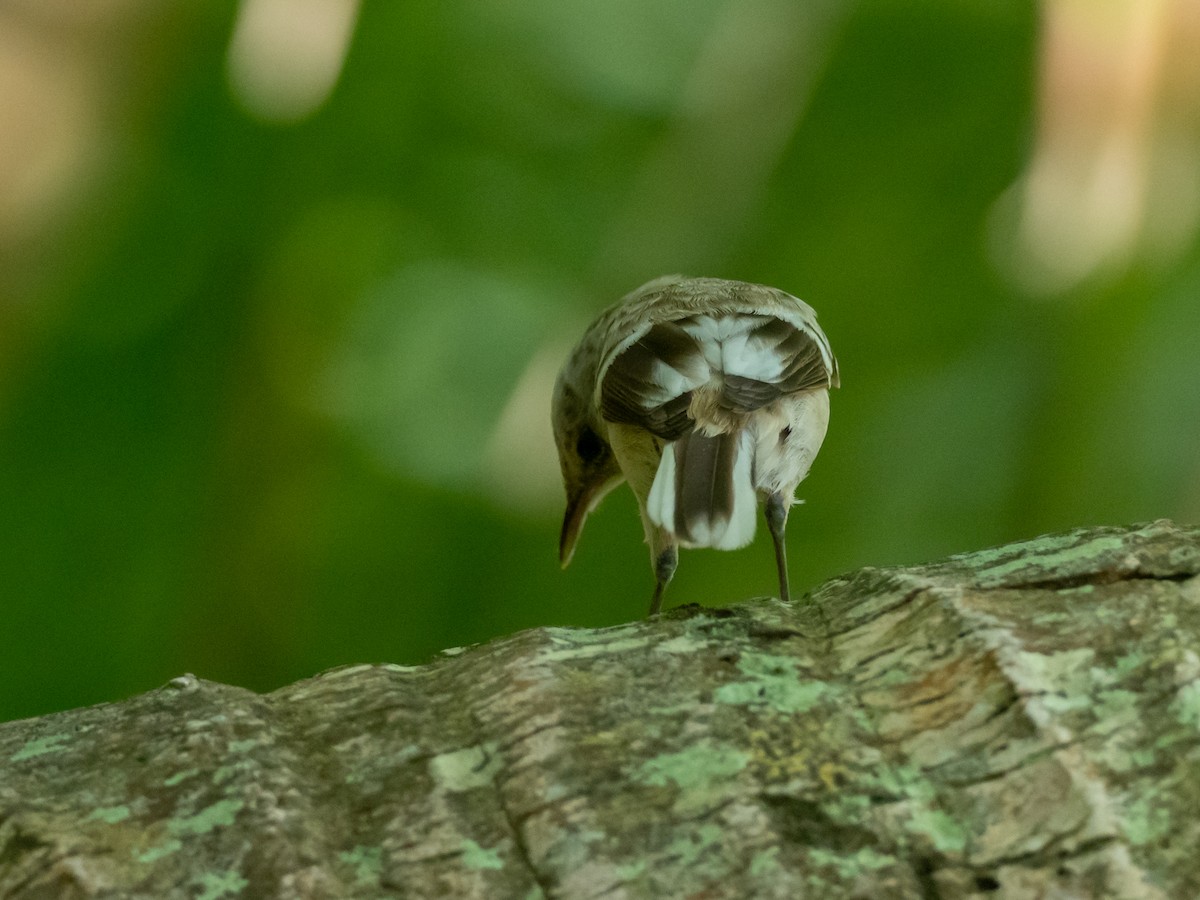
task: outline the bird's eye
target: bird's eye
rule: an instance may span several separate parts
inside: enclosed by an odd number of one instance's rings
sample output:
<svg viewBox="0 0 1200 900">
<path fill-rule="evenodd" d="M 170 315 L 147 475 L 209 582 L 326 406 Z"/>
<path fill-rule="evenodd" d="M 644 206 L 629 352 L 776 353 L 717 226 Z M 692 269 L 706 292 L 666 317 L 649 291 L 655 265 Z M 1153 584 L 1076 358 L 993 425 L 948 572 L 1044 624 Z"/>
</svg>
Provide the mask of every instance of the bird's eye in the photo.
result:
<svg viewBox="0 0 1200 900">
<path fill-rule="evenodd" d="M 578 455 L 582 461 L 589 464 L 594 462 L 604 455 L 607 448 L 595 431 L 588 426 L 584 426 L 578 437 L 575 448 Z"/>
</svg>

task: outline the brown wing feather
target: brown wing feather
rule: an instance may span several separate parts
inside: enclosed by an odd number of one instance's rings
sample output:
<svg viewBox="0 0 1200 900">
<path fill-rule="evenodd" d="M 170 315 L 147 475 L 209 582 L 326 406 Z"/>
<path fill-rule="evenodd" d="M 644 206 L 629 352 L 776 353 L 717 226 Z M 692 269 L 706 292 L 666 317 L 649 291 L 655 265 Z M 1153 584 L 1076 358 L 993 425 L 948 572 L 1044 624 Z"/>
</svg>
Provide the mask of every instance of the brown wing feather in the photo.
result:
<svg viewBox="0 0 1200 900">
<path fill-rule="evenodd" d="M 752 412 L 785 395 L 830 386 L 830 376 L 818 346 L 809 334 L 781 320 L 773 319 L 751 332 L 751 337 L 759 341 L 762 351 L 778 354 L 782 362 L 781 373 L 777 379 L 764 380 L 726 374 L 720 400 L 721 407 L 732 412 Z"/>
<path fill-rule="evenodd" d="M 799 340 L 793 356 L 784 368 L 782 378 L 779 383 L 782 393 L 792 393 L 830 386 L 831 374 L 827 368 L 819 348 L 815 341 L 805 333 L 796 330 L 795 335 Z"/>
<path fill-rule="evenodd" d="M 737 435 L 723 434 L 712 436 L 693 430 L 679 438 L 674 445 L 676 464 L 676 484 L 675 531 L 684 541 L 693 539 L 693 527 L 702 524 L 709 530 L 715 530 L 721 524 L 728 522 L 733 514 L 734 498 L 733 470 L 738 450 Z"/>
<path fill-rule="evenodd" d="M 675 370 L 681 381 L 702 380 L 708 371 L 702 353 L 693 338 L 675 323 L 657 323 L 614 359 L 604 376 L 601 388 L 601 414 L 608 421 L 637 425 L 666 440 L 673 440 L 692 427 L 686 413 L 692 396 L 690 390 L 675 394 L 661 382 L 661 367 Z"/>
<path fill-rule="evenodd" d="M 601 415 L 608 421 L 636 425 L 666 440 L 675 440 L 693 425 L 687 414 L 694 389 L 706 383 L 711 373 L 701 347 L 683 327 L 694 322 L 695 316 L 681 316 L 673 321 L 656 323 L 613 359 L 604 375 L 601 390 Z M 749 413 L 788 394 L 829 386 L 832 379 L 814 336 L 790 323 L 774 317 L 754 315 L 763 320 L 745 338 L 761 353 L 779 358 L 779 377 L 760 379 L 725 373 L 721 379 L 720 407 L 731 413 Z"/>
</svg>

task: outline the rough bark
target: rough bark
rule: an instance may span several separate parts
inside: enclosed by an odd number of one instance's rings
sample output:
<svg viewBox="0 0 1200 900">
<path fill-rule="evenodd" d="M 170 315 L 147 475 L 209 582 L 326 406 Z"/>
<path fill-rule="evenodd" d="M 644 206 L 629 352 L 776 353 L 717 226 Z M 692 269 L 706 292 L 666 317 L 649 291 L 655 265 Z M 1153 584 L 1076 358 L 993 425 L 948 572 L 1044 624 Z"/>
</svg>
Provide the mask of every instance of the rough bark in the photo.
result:
<svg viewBox="0 0 1200 900">
<path fill-rule="evenodd" d="M 727 609 L 683 608 L 654 619 L 600 630 L 545 628 L 453 652 L 419 668 L 387 665 L 341 668 L 264 696 L 187 676 L 131 700 L 0 725 L 0 895 L 7 898 L 62 897 L 356 897 L 1181 898 L 1200 893 L 1200 531 L 1158 522 L 1130 528 L 1090 528 L 902 569 L 867 569 L 830 581 L 793 606 L 762 599 Z"/>
</svg>

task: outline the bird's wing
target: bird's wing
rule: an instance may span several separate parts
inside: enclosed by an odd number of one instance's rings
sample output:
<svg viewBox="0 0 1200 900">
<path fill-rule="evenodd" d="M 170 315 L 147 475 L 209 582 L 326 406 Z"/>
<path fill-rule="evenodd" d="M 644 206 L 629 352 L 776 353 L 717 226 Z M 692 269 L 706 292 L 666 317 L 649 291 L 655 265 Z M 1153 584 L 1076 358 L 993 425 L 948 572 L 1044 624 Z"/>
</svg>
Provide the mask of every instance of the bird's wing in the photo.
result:
<svg viewBox="0 0 1200 900">
<path fill-rule="evenodd" d="M 831 386 L 830 355 L 817 338 L 803 323 L 782 318 L 758 305 L 745 309 L 717 308 L 702 313 L 692 312 L 692 304 L 686 304 L 670 319 L 655 321 L 665 310 L 656 305 L 653 316 L 644 316 L 640 326 L 615 344 L 599 374 L 598 403 L 604 420 L 640 426 L 666 440 L 675 440 L 693 425 L 687 414 L 695 390 L 711 384 L 720 386 L 719 407 L 735 415 L 751 412 L 785 395 Z"/>
<path fill-rule="evenodd" d="M 674 440 L 692 426 L 687 413 L 693 390 L 709 381 L 711 371 L 696 340 L 676 323 L 664 322 L 647 326 L 629 342 L 603 372 L 599 386 L 601 416 L 608 421 L 637 425 L 667 440 Z"/>
</svg>

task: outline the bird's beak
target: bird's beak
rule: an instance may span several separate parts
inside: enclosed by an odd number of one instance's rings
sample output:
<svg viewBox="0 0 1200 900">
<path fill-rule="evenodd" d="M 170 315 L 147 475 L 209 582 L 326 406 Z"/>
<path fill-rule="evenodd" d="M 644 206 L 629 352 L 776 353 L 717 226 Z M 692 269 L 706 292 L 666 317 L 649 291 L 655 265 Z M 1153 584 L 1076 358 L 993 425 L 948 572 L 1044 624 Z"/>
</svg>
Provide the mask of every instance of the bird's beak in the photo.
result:
<svg viewBox="0 0 1200 900">
<path fill-rule="evenodd" d="M 569 488 L 566 508 L 560 538 L 560 563 L 564 569 L 570 562 L 581 531 L 588 515 L 599 503 L 603 497 L 623 480 L 621 475 L 618 473 L 608 478 L 585 483 Z"/>
<path fill-rule="evenodd" d="M 569 564 L 573 555 L 578 538 L 591 507 L 589 500 L 590 491 L 584 486 L 578 489 L 573 490 L 569 496 L 563 522 L 560 539 L 560 562 L 563 569 Z"/>
</svg>

